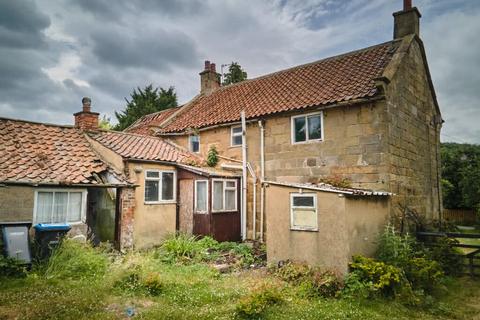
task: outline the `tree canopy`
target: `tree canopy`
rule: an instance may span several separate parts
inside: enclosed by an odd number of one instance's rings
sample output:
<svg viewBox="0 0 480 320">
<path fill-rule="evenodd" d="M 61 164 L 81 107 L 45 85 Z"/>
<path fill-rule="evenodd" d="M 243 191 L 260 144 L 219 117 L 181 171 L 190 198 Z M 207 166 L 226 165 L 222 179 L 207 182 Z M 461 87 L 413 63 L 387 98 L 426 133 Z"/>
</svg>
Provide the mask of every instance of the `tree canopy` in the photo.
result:
<svg viewBox="0 0 480 320">
<path fill-rule="evenodd" d="M 222 85 L 227 85 L 243 81 L 247 79 L 247 74 L 238 63 L 239 62 L 232 62 L 229 66 L 228 72 L 224 74 L 224 79 Z"/>
<path fill-rule="evenodd" d="M 178 106 L 177 97 L 174 87 L 169 87 L 168 89 L 160 88 L 154 88 L 152 84 L 151 84 L 142 89 L 140 88 L 134 89 L 129 101 L 126 97 L 125 99 L 127 103 L 125 110 L 114 113 L 119 123 L 113 128 L 120 131 L 125 129 L 135 122 L 136 120 L 145 115 Z"/>
<path fill-rule="evenodd" d="M 480 145 L 449 143 L 443 143 L 441 146 L 442 172 L 442 182 L 443 202 L 444 208 L 473 208 L 480 209 Z"/>
</svg>

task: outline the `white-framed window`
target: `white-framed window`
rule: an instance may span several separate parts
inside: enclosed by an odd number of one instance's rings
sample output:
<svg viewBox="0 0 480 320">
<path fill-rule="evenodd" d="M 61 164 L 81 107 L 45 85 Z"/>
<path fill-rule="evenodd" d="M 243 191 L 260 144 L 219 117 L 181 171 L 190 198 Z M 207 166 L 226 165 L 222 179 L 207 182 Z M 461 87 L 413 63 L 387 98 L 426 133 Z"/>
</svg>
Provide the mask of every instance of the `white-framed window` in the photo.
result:
<svg viewBox="0 0 480 320">
<path fill-rule="evenodd" d="M 175 171 L 167 170 L 145 170 L 145 203 L 149 204 L 175 202 L 176 194 L 176 178 Z"/>
<path fill-rule="evenodd" d="M 33 224 L 44 223 L 54 224 L 57 223 L 63 223 L 74 224 L 84 222 L 86 214 L 87 191 L 84 189 L 40 189 L 35 191 L 34 200 Z"/>
<path fill-rule="evenodd" d="M 290 197 L 291 219 L 291 230 L 299 230 L 318 231 L 317 203 L 316 194 L 314 193 L 292 193 Z"/>
<path fill-rule="evenodd" d="M 237 211 L 237 180 L 225 179 L 212 179 L 212 212 L 220 212 Z"/>
<path fill-rule="evenodd" d="M 200 151 L 200 136 L 198 135 L 190 135 L 189 138 L 190 151 L 197 153 Z"/>
<path fill-rule="evenodd" d="M 242 144 L 243 139 L 242 136 L 242 127 L 240 126 L 234 126 L 232 127 L 231 128 L 231 146 L 241 146 Z"/>
<path fill-rule="evenodd" d="M 196 214 L 197 213 L 207 213 L 208 211 L 208 180 L 196 180 L 195 183 L 195 199 L 194 204 Z"/>
<path fill-rule="evenodd" d="M 291 138 L 293 144 L 300 143 L 304 143 L 314 141 L 319 141 L 323 140 L 323 112 L 315 112 L 317 113 L 304 114 L 306 115 L 293 116 L 291 119 Z"/>
</svg>

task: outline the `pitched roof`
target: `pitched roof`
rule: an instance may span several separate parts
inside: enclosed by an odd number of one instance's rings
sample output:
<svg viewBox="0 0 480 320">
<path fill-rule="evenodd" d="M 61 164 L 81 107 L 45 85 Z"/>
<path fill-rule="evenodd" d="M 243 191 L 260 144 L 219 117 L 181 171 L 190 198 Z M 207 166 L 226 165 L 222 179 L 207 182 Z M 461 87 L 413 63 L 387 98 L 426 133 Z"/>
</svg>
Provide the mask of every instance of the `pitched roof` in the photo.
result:
<svg viewBox="0 0 480 320">
<path fill-rule="evenodd" d="M 148 136 L 123 132 L 100 130 L 87 133 L 89 136 L 121 156 L 126 159 L 131 159 L 153 161 L 164 161 L 180 163 L 190 163 L 194 162 L 199 163 L 203 161 L 200 157 L 164 139 Z"/>
<path fill-rule="evenodd" d="M 220 88 L 208 95 L 201 95 L 191 101 L 175 116 L 161 127 L 160 133 L 180 132 L 188 128 L 199 128 L 222 123 L 234 122 L 240 120 L 240 112 L 244 109 L 247 119 L 287 111 L 302 109 L 314 106 L 327 105 L 355 99 L 373 97 L 377 92 L 374 79 L 380 77 L 400 44 L 399 40 L 388 42 L 364 49 L 302 65 L 253 79 Z"/>
<path fill-rule="evenodd" d="M 174 108 L 171 108 L 154 113 L 144 116 L 139 119 L 126 129 L 124 131 L 126 132 L 146 135 L 150 135 L 154 133 L 154 128 L 159 126 L 166 120 L 175 112 L 179 110 L 179 106 Z"/>
<path fill-rule="evenodd" d="M 25 121 L 0 118 L 0 182 L 11 182 L 57 184 L 99 184 L 93 175 L 107 171 L 108 167 L 92 150 L 88 142 L 82 132 L 72 126 L 59 126 Z"/>
</svg>

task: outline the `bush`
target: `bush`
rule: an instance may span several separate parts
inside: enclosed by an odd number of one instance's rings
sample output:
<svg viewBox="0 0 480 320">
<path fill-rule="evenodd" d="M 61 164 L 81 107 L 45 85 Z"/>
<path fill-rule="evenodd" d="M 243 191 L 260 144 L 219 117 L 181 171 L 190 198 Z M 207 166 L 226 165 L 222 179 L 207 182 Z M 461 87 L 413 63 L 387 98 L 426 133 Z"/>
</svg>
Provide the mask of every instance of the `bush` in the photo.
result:
<svg viewBox="0 0 480 320">
<path fill-rule="evenodd" d="M 90 244 L 83 244 L 66 238 L 54 251 L 47 263 L 45 274 L 46 278 L 73 278 L 73 279 L 103 276 L 106 272 L 108 265 L 108 258 L 106 254 L 95 248 Z"/>
<path fill-rule="evenodd" d="M 458 248 L 452 247 L 452 244 L 458 243 L 458 240 L 444 237 L 446 238 L 436 238 L 434 247 L 428 249 L 427 253 L 430 258 L 438 262 L 439 265 L 446 275 L 456 276 L 461 273 L 463 268 L 461 255 L 462 253 Z"/>
<path fill-rule="evenodd" d="M 337 274 L 332 271 L 326 270 L 322 270 L 317 267 L 312 267 L 305 264 L 289 262 L 275 269 L 274 270 L 274 274 L 281 278 L 282 280 L 300 285 L 306 292 L 308 296 L 334 297 L 343 288 L 343 284 L 340 280 Z"/>
<path fill-rule="evenodd" d="M 444 274 L 440 267 L 440 265 L 435 261 L 424 258 L 413 258 L 406 266 L 404 270 L 407 278 L 412 286 L 415 290 L 424 290 L 430 292 L 440 283 L 444 276 Z"/>
<path fill-rule="evenodd" d="M 4 257 L 1 253 L 0 256 L 0 277 L 12 277 L 21 278 L 26 276 L 27 274 L 26 268 L 24 264 L 23 265 L 21 261 L 8 257 Z"/>
<path fill-rule="evenodd" d="M 238 317 L 246 319 L 259 318 L 268 306 L 280 303 L 282 300 L 281 294 L 278 289 L 269 285 L 265 285 L 253 290 L 250 294 L 240 299 L 236 306 L 235 310 Z"/>
<path fill-rule="evenodd" d="M 415 248 L 415 239 L 408 235 L 402 236 L 396 233 L 394 227 L 388 224 L 380 237 L 379 242 L 378 248 L 376 254 L 377 259 L 383 262 L 402 268 L 407 264 L 410 259 L 416 255 Z"/>
<path fill-rule="evenodd" d="M 383 262 L 361 256 L 354 256 L 353 260 L 350 264 L 350 268 L 351 272 L 356 273 L 360 281 L 369 284 L 370 289 L 385 296 L 390 296 L 394 294 L 396 290 L 401 286 L 402 270 L 392 265 L 389 265 Z"/>
<path fill-rule="evenodd" d="M 150 295 L 154 295 L 155 296 L 160 294 L 163 288 L 163 283 L 160 274 L 156 272 L 152 272 L 147 275 L 145 279 L 142 283 L 143 286 Z"/>
<path fill-rule="evenodd" d="M 166 239 L 162 244 L 160 249 L 164 252 L 164 260 L 168 261 L 175 262 L 179 259 L 184 261 L 187 260 L 191 260 L 195 258 L 200 259 L 204 249 L 201 244 L 203 243 L 196 240 L 198 237 L 184 234 L 176 234 Z"/>
</svg>

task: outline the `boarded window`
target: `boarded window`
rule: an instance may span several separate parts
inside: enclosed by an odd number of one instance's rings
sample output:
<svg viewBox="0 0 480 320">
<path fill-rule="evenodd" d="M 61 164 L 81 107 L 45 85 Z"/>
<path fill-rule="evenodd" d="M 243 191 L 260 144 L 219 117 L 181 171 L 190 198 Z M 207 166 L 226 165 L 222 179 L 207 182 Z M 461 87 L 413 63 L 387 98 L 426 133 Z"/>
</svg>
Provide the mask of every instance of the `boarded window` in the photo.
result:
<svg viewBox="0 0 480 320">
<path fill-rule="evenodd" d="M 196 181 L 195 182 L 195 211 L 198 213 L 206 213 L 208 210 L 208 206 L 207 202 L 208 196 L 208 181 L 206 180 L 198 180 Z"/>
<path fill-rule="evenodd" d="M 291 229 L 298 230 L 310 230 L 314 231 L 318 230 L 317 214 L 316 201 L 316 194 L 291 194 Z"/>
<path fill-rule="evenodd" d="M 150 203 L 160 202 L 165 201 L 175 201 L 175 173 L 171 171 L 147 170 L 145 176 L 145 202 Z"/>
</svg>

